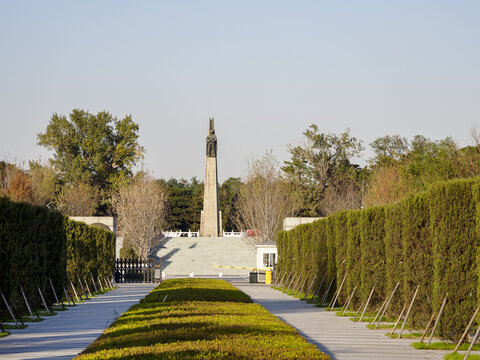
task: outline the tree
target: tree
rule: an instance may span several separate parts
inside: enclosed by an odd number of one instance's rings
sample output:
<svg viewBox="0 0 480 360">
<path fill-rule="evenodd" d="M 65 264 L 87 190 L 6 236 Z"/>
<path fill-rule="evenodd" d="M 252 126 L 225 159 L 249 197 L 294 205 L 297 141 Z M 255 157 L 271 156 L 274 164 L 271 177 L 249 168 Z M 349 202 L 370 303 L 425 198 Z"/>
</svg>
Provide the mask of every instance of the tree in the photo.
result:
<svg viewBox="0 0 480 360">
<path fill-rule="evenodd" d="M 117 195 L 114 196 L 113 202 L 115 210 L 117 214 L 117 221 L 119 232 L 124 238 L 124 247 L 130 248 L 141 258 L 146 258 L 157 248 L 161 241 L 161 234 L 165 226 L 167 193 L 165 188 L 158 182 L 145 175 L 134 180 L 131 184 L 121 187 Z"/>
<path fill-rule="evenodd" d="M 401 168 L 401 164 L 390 164 L 392 165 L 375 168 L 370 178 L 370 182 L 364 200 L 364 206 L 371 206 L 382 205 L 395 202 L 401 199 L 407 195 L 409 191 L 408 185 L 407 184 L 402 177 Z"/>
<path fill-rule="evenodd" d="M 32 188 L 32 203 L 36 205 L 46 205 L 50 203 L 55 201 L 56 191 L 58 180 L 55 171 L 52 167 L 47 165 L 43 165 L 39 162 L 35 161 L 29 161 L 29 168 L 30 166 L 29 173 L 31 178 Z"/>
<path fill-rule="evenodd" d="M 449 137 L 438 141 L 433 141 L 420 135 L 416 135 L 411 142 L 410 150 L 405 160 L 403 168 L 403 175 L 410 189 L 414 191 L 419 191 L 424 190 L 432 183 L 459 177 L 458 147 L 453 139 Z"/>
<path fill-rule="evenodd" d="M 269 240 L 275 240 L 277 231 L 281 229 L 284 217 L 292 216 L 297 206 L 294 194 L 289 183 L 281 176 L 276 158 L 271 151 L 265 154 L 261 159 L 251 161 L 248 165 L 247 172 L 240 187 L 237 203 L 237 221 L 239 228 L 243 230 L 254 230 L 256 234 L 254 238 L 254 243 L 260 243 Z"/>
<path fill-rule="evenodd" d="M 331 214 L 341 210 L 349 210 L 361 208 L 362 202 L 361 185 L 356 181 L 348 179 L 344 181 L 334 183 L 326 189 L 324 198 L 322 202 L 322 208 L 326 215 Z"/>
<path fill-rule="evenodd" d="M 405 157 L 409 150 L 409 144 L 407 139 L 398 135 L 386 135 L 385 137 L 380 137 L 373 141 L 370 145 L 374 151 L 375 157 L 369 160 L 371 167 L 379 167 L 392 165 L 394 162 L 398 162 Z"/>
<path fill-rule="evenodd" d="M 56 200 L 56 204 L 59 210 L 64 214 L 68 216 L 91 216 L 93 215 L 98 204 L 99 194 L 98 189 L 85 182 L 77 182 L 73 184 L 64 186 L 58 195 Z"/>
<path fill-rule="evenodd" d="M 203 183 L 200 183 L 194 176 L 189 183 L 186 179 L 181 179 L 179 180 L 172 178 L 167 181 L 159 180 L 168 188 L 168 209 L 167 222 L 172 230 L 193 231 L 198 231 L 200 226 L 200 214 L 203 204 Z"/>
<path fill-rule="evenodd" d="M 355 165 L 351 163 L 352 159 L 360 154 L 363 149 L 361 141 L 351 136 L 349 128 L 340 135 L 320 133 L 317 125 L 313 124 L 304 132 L 305 140 L 303 145 L 289 147 L 291 161 L 285 161 L 282 170 L 296 186 L 296 190 L 302 201 L 300 216 L 324 216 L 326 212 L 322 205 L 327 187 L 349 179 L 351 181 L 356 179 L 360 169 Z"/>
<path fill-rule="evenodd" d="M 76 182 L 84 182 L 100 189 L 104 205 L 103 212 L 108 212 L 108 204 L 111 197 L 112 190 L 116 190 L 132 176 L 132 168 L 142 156 L 144 149 L 138 144 L 138 125 L 132 121 L 132 116 L 127 116 L 120 120 L 106 112 L 100 112 L 95 115 L 83 110 L 75 109 L 67 116 L 54 114 L 51 118 L 45 132 L 38 134 L 38 144 L 54 152 L 52 161 L 53 165 L 58 172 L 61 180 L 64 184 L 72 184 Z"/>
<path fill-rule="evenodd" d="M 237 224 L 235 220 L 236 214 L 236 203 L 238 200 L 239 193 L 242 183 L 240 178 L 235 178 L 231 177 L 226 180 L 223 183 L 219 188 L 218 191 L 219 208 L 222 212 L 222 226 L 224 230 L 229 231 L 239 231 Z"/>
<path fill-rule="evenodd" d="M 25 202 L 32 202 L 32 184 L 29 175 L 18 165 L 1 161 L 0 164 L 0 195 L 5 195 L 14 201 Z"/>
</svg>

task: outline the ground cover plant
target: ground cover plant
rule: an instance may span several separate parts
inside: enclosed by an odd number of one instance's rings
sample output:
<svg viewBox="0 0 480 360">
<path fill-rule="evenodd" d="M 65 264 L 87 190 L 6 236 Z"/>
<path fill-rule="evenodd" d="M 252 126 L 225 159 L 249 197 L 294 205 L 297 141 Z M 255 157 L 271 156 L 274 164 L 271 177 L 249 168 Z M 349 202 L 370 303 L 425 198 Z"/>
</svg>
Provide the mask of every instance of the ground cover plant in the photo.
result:
<svg viewBox="0 0 480 360">
<path fill-rule="evenodd" d="M 330 359 L 327 355 L 321 352 L 299 335 L 296 330 L 275 317 L 258 304 L 254 304 L 249 297 L 225 281 L 206 279 L 171 279 L 164 282 L 143 299 L 139 304 L 133 306 L 117 320 L 93 343 L 81 354 L 74 359 L 80 360 L 107 359 L 265 359 Z"/>
</svg>

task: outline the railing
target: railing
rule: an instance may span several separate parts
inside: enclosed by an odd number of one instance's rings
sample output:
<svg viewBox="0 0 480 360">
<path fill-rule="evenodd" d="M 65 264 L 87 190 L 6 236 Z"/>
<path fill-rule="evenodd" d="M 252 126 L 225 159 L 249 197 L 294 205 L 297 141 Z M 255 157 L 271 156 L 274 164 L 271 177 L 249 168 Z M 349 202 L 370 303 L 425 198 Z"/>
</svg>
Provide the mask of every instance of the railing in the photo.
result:
<svg viewBox="0 0 480 360">
<path fill-rule="evenodd" d="M 190 231 L 167 231 L 162 234 L 166 237 L 198 237 L 200 236 L 199 231 L 194 232 Z M 223 236 L 226 237 L 244 237 L 248 235 L 244 232 L 229 232 L 223 231 Z"/>
<path fill-rule="evenodd" d="M 199 231 L 195 232 L 189 231 L 166 231 L 168 232 L 163 232 L 163 235 L 166 237 L 199 237 Z"/>
<path fill-rule="evenodd" d="M 149 282 L 156 282 L 155 269 L 158 268 L 160 273 L 161 269 L 159 264 L 156 264 L 155 259 L 117 259 L 115 266 L 115 281 L 118 283 L 132 283 Z"/>
<path fill-rule="evenodd" d="M 243 232 L 225 232 L 224 230 L 223 235 L 225 237 L 243 237 L 247 235 Z"/>
</svg>

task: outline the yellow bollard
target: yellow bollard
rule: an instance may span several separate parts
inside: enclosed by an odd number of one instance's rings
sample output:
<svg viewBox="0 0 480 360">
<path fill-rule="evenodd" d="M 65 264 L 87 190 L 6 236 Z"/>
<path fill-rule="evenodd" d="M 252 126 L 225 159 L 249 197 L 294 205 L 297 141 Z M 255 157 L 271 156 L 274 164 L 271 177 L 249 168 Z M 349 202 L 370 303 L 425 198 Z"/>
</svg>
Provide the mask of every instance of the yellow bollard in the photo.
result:
<svg viewBox="0 0 480 360">
<path fill-rule="evenodd" d="M 272 278 L 272 274 L 271 270 L 268 270 L 267 268 L 266 272 L 265 283 L 267 284 L 271 284 Z"/>
</svg>

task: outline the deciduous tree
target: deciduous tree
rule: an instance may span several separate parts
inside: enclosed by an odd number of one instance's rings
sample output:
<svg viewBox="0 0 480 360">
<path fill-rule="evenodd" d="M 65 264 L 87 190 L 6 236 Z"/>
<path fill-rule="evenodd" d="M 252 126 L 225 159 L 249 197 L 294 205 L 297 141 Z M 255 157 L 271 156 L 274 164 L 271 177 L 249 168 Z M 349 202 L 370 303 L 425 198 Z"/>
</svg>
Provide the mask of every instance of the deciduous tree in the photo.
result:
<svg viewBox="0 0 480 360">
<path fill-rule="evenodd" d="M 29 161 L 29 168 L 30 166 L 29 173 L 31 178 L 32 188 L 32 203 L 36 205 L 46 205 L 54 201 L 56 196 L 56 189 L 58 184 L 58 180 L 55 171 L 52 167 L 48 165 L 44 165 L 37 161 Z"/>
<path fill-rule="evenodd" d="M 121 187 L 117 195 L 114 196 L 113 204 L 117 215 L 117 221 L 119 232 L 124 238 L 124 246 L 133 249 L 139 257 L 145 258 L 153 252 L 161 242 L 161 235 L 165 226 L 167 193 L 165 188 L 159 182 L 152 179 L 146 174 L 134 180 L 131 184 Z"/>
<path fill-rule="evenodd" d="M 38 134 L 38 144 L 45 147 L 53 152 L 52 164 L 58 172 L 63 183 L 70 184 L 77 182 L 84 182 L 96 187 L 100 190 L 104 204 L 110 200 L 112 189 L 116 189 L 132 176 L 132 168 L 141 157 L 144 149 L 138 144 L 138 125 L 134 123 L 131 116 L 127 116 L 120 120 L 106 111 L 93 114 L 76 108 L 67 116 L 56 114 L 52 116 L 45 132 Z"/>
<path fill-rule="evenodd" d="M 99 193 L 98 189 L 85 182 L 77 182 L 75 183 L 64 186 L 58 195 L 56 200 L 57 208 L 64 214 L 68 216 L 92 216 L 95 212 L 99 199 Z"/>
<path fill-rule="evenodd" d="M 278 168 L 278 163 L 272 152 L 267 152 L 261 159 L 253 160 L 249 164 L 241 186 L 237 202 L 237 222 L 242 230 L 253 230 L 256 235 L 253 239 L 255 243 L 260 243 L 267 240 L 275 240 L 277 232 L 281 229 L 284 218 L 293 215 L 297 207 L 295 195 L 288 181 L 283 178 Z"/>
<path fill-rule="evenodd" d="M 363 149 L 362 142 L 351 135 L 349 129 L 339 135 L 328 133 L 320 133 L 317 125 L 313 124 L 303 133 L 305 137 L 303 145 L 288 147 L 292 159 L 284 162 L 283 171 L 296 186 L 296 191 L 302 202 L 300 216 L 322 216 L 326 214 L 322 203 L 327 187 L 343 182 L 347 179 L 355 182 L 360 169 L 351 162 L 353 158 L 359 155 Z"/>
</svg>

